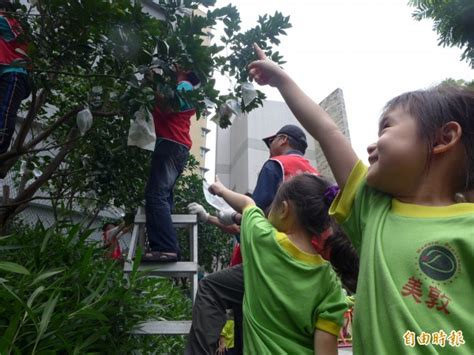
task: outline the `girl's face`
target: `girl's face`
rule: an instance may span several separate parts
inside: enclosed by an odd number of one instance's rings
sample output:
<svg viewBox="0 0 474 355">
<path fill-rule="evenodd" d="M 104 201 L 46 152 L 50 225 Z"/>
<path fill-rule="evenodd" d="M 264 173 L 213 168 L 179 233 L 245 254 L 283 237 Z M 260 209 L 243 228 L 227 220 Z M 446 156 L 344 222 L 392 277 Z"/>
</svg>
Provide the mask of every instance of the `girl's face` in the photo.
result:
<svg viewBox="0 0 474 355">
<path fill-rule="evenodd" d="M 425 171 L 427 160 L 427 155 L 426 146 L 422 139 L 419 137 L 416 119 L 407 113 L 403 108 L 399 107 L 392 110 L 381 120 L 379 128 L 379 137 L 378 141 L 367 148 L 369 155 L 369 162 L 370 166 L 368 170 L 367 183 L 371 186 L 379 190 L 390 194 L 396 197 L 407 197 L 417 188 Z"/>
</svg>

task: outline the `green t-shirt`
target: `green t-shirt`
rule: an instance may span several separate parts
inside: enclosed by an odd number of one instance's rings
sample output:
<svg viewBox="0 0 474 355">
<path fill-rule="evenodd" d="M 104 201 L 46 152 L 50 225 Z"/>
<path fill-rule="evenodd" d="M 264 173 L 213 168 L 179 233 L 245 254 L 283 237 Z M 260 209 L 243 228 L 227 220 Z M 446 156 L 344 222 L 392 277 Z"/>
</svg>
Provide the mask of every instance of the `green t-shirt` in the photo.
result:
<svg viewBox="0 0 474 355">
<path fill-rule="evenodd" d="M 243 303 L 244 321 L 244 350 L 246 354 L 314 354 L 314 333 L 316 328 L 337 336 L 343 321 L 343 315 L 348 307 L 339 281 L 330 264 L 318 255 L 311 255 L 300 250 L 288 239 L 287 235 L 277 231 L 265 217 L 263 211 L 255 206 L 245 208 L 241 228 L 241 245 L 243 258 L 245 294 Z"/>
<path fill-rule="evenodd" d="M 360 253 L 360 267 L 354 312 L 353 339 L 354 354 L 474 354 L 474 204 L 464 203 L 441 207 L 415 205 L 403 203 L 367 186 L 365 178 L 367 169 L 360 161 L 354 168 L 343 190 L 334 201 L 330 211 L 342 225 Z"/>
</svg>

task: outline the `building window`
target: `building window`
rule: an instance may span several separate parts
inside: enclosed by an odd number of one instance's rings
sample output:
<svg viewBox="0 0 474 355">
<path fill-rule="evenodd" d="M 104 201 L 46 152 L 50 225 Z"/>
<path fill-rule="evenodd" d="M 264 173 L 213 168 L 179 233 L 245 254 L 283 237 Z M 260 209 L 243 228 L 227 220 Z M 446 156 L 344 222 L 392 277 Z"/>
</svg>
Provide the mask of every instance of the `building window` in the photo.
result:
<svg viewBox="0 0 474 355">
<path fill-rule="evenodd" d="M 207 135 L 210 131 L 209 129 L 203 127 L 202 129 L 201 127 L 201 135 L 202 137 L 206 137 Z"/>
<path fill-rule="evenodd" d="M 200 156 L 204 158 L 206 154 L 209 150 L 209 148 L 203 147 L 201 147 L 200 150 Z"/>
</svg>

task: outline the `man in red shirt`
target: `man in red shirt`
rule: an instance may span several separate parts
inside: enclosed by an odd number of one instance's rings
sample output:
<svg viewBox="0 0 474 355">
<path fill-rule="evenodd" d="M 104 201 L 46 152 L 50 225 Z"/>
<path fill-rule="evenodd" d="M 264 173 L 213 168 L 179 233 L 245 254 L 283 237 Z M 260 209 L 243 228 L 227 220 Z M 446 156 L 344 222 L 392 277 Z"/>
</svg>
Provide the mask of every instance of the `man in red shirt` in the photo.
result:
<svg viewBox="0 0 474 355">
<path fill-rule="evenodd" d="M 184 70 L 179 65 L 175 65 L 178 85 L 176 91 L 179 100 L 180 110 L 176 111 L 171 108 L 169 104 L 158 95 L 153 115 L 157 139 L 152 157 L 150 173 L 145 192 L 146 227 L 150 250 L 143 257 L 142 261 L 159 262 L 177 262 L 179 257 L 179 248 L 176 233 L 172 223 L 171 214 L 173 207 L 173 191 L 176 181 L 183 171 L 186 165 L 192 143 L 189 131 L 192 117 L 197 111 L 179 96 L 184 91 L 189 91 L 198 86 L 200 81 L 193 72 Z"/>
</svg>

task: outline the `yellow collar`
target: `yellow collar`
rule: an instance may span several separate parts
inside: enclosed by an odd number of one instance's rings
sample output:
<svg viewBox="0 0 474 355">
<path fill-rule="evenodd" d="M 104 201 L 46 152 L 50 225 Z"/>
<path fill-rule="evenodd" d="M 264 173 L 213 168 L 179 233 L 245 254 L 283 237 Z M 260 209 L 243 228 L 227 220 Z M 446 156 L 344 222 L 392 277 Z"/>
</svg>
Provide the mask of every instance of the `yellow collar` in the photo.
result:
<svg viewBox="0 0 474 355">
<path fill-rule="evenodd" d="M 276 240 L 280 246 L 284 249 L 294 258 L 305 263 L 313 265 L 321 265 L 327 262 L 319 255 L 315 255 L 307 253 L 299 249 L 288 237 L 285 233 L 277 232 L 276 230 L 275 234 Z"/>
<path fill-rule="evenodd" d="M 396 199 L 392 199 L 392 212 L 398 215 L 409 217 L 417 217 L 421 218 L 425 217 L 450 217 L 463 215 L 470 214 L 474 214 L 474 203 L 459 203 L 447 206 L 429 206 L 412 204 L 404 203 Z"/>
</svg>

